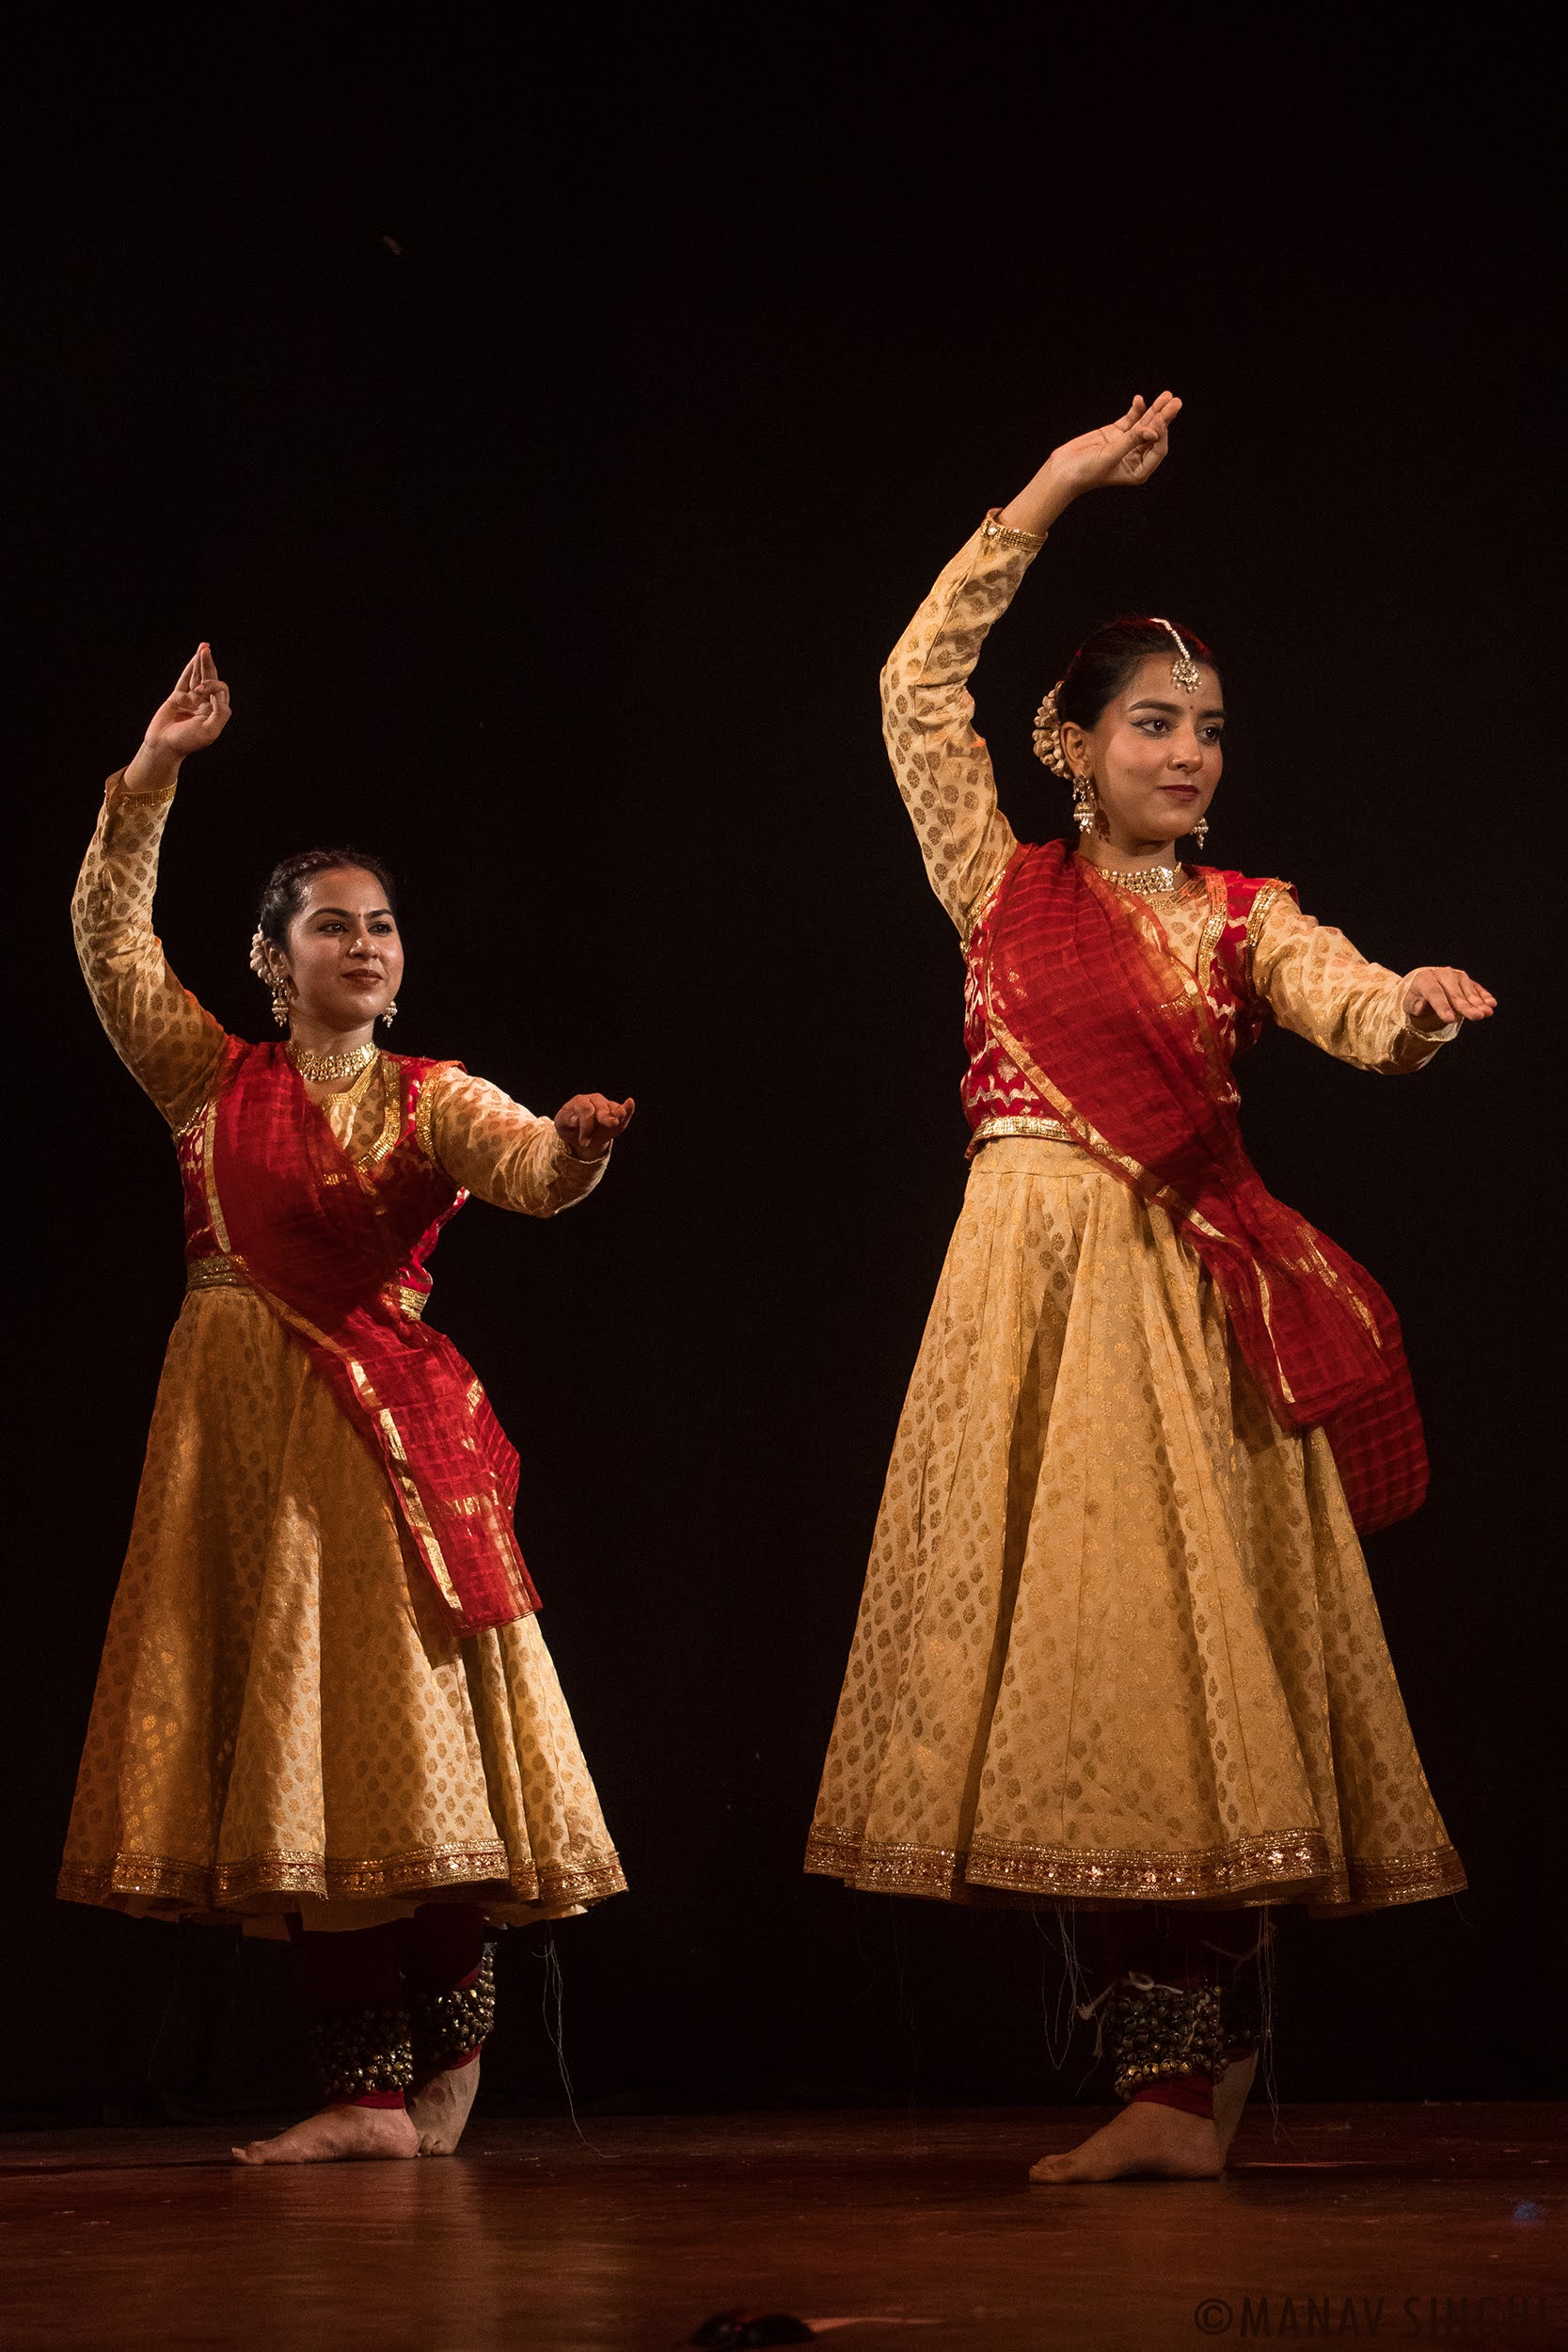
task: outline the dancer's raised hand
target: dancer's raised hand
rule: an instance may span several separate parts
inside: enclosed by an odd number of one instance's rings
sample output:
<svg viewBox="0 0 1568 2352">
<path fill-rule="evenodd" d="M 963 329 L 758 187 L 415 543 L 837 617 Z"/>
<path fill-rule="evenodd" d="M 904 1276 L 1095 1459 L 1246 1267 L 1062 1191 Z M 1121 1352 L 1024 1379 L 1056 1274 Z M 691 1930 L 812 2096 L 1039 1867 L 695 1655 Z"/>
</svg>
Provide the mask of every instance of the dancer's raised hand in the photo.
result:
<svg viewBox="0 0 1568 2352">
<path fill-rule="evenodd" d="M 1070 501 L 1089 490 L 1103 487 L 1138 487 L 1148 481 L 1167 454 L 1170 425 L 1182 407 L 1181 400 L 1167 389 L 1151 403 L 1135 394 L 1127 411 L 1114 421 L 1058 445 L 1030 485 L 1000 513 L 1002 523 L 1037 533 L 1045 532 Z"/>
<path fill-rule="evenodd" d="M 1168 449 L 1168 428 L 1183 404 L 1174 393 L 1164 389 L 1148 405 L 1141 395 L 1135 395 L 1123 417 L 1056 447 L 1048 462 L 1074 498 L 1092 488 L 1141 486 L 1164 460 Z"/>
<path fill-rule="evenodd" d="M 618 1104 L 597 1093 L 585 1093 L 572 1097 L 555 1115 L 554 1124 L 575 1156 L 587 1161 L 601 1158 L 629 1123 L 636 1108 L 633 1097 Z"/>
<path fill-rule="evenodd" d="M 172 780 L 182 759 L 216 740 L 231 716 L 229 689 L 218 676 L 209 644 L 204 641 L 185 666 L 173 691 L 156 710 L 149 723 L 142 746 L 125 771 L 125 781 L 132 789 L 151 789 Z"/>
</svg>

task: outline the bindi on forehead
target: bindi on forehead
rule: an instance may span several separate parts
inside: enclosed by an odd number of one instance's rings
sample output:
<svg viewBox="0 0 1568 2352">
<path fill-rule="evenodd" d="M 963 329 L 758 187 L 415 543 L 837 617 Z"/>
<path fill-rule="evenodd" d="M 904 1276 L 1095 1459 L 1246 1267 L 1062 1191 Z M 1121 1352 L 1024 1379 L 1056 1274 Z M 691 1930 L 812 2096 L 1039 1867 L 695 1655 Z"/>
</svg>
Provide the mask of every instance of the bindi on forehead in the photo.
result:
<svg viewBox="0 0 1568 2352">
<path fill-rule="evenodd" d="M 1128 714 L 1143 711 L 1169 716 L 1186 716 L 1191 704 L 1150 695 L 1139 697 L 1128 704 Z M 1196 715 L 1202 718 L 1224 718 L 1223 705 L 1217 703 L 1200 707 Z"/>
</svg>

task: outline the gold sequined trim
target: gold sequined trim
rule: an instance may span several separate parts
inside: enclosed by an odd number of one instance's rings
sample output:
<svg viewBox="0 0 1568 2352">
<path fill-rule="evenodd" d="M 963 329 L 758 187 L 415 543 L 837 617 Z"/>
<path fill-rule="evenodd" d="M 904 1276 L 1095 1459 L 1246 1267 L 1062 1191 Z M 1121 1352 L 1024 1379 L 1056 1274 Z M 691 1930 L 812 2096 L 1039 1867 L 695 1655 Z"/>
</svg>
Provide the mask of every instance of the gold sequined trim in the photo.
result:
<svg viewBox="0 0 1568 2352">
<path fill-rule="evenodd" d="M 510 1867 L 505 1847 L 497 1840 L 467 1845 L 439 1845 L 385 1857 L 341 1860 L 305 1851 L 272 1850 L 233 1864 L 204 1866 L 183 1859 L 122 1853 L 102 1868 L 67 1865 L 60 1873 L 56 1889 L 60 1899 L 118 1908 L 139 1904 L 212 1912 L 247 1902 L 262 1893 L 307 1894 L 328 1899 L 387 1898 L 441 1885 L 465 1884 L 506 1887 L 510 1899 L 527 1903 L 592 1902 L 624 1890 L 626 1882 L 614 1853 L 594 1863 Z"/>
<path fill-rule="evenodd" d="M 1449 1845 L 1413 1855 L 1383 1861 L 1351 1859 L 1347 1865 L 1352 1899 L 1365 1905 L 1386 1905 L 1426 1899 L 1433 1896 L 1462 1892 L 1469 1883 L 1459 1856 Z"/>
<path fill-rule="evenodd" d="M 1227 892 L 1223 878 L 1212 871 L 1206 878 L 1209 911 L 1201 934 L 1196 956 L 1196 977 L 1198 989 L 1204 997 L 1208 998 L 1213 955 L 1222 936 L 1228 914 Z"/>
<path fill-rule="evenodd" d="M 1245 930 L 1243 961 L 1245 983 L 1249 995 L 1256 995 L 1253 975 L 1253 964 L 1256 949 L 1269 914 L 1280 898 L 1291 895 L 1291 885 L 1277 881 L 1267 883 L 1258 892 L 1248 915 Z"/>
<path fill-rule="evenodd" d="M 403 1095 L 400 1067 L 384 1054 L 373 1066 L 381 1072 L 384 1089 L 384 1115 L 381 1128 L 377 1137 L 356 1164 L 361 1168 L 375 1166 L 389 1153 L 397 1142 L 403 1124 Z"/>
<path fill-rule="evenodd" d="M 949 1899 L 962 1882 L 964 1855 L 952 1850 L 881 1843 L 868 1846 L 844 1833 L 814 1830 L 809 1837 L 804 1867 L 807 1873 L 841 1878 L 863 1891 L 914 1894 Z"/>
<path fill-rule="evenodd" d="M 1302 1829 L 1268 1838 L 1240 1839 L 1215 1848 L 1178 1853 L 1149 1850 L 1094 1850 L 1017 1846 L 980 1839 L 970 1852 L 965 1876 L 972 1883 L 1070 1897 L 1158 1900 L 1234 1896 L 1260 1886 L 1294 1883 L 1318 1888 L 1335 1870 L 1327 1843 L 1320 1831 Z"/>
<path fill-rule="evenodd" d="M 309 1341 L 336 1355 L 343 1362 L 363 1406 L 381 1429 L 387 1449 L 387 1468 L 402 1501 L 404 1514 L 417 1547 L 452 1616 L 461 1615 L 461 1606 L 421 1494 L 409 1465 L 401 1434 L 391 1411 L 381 1405 L 362 1364 L 290 1304 L 257 1284 L 256 1290 L 282 1322 L 302 1333 Z M 518 1600 L 517 1614 L 525 1613 L 515 1566 L 508 1563 L 509 1574 Z"/>
<path fill-rule="evenodd" d="M 172 800 L 178 787 L 178 780 L 150 790 L 139 790 L 126 785 L 124 769 L 108 777 L 105 787 L 105 797 L 113 796 L 117 811 L 129 806 L 164 807 Z"/>
<path fill-rule="evenodd" d="M 220 1250 L 226 1253 L 230 1249 L 230 1235 L 222 1211 L 215 1182 L 214 1158 L 216 1122 L 215 1095 L 210 1095 L 203 1107 L 204 1119 L 201 1140 L 202 1177 L 210 1228 Z"/>
<path fill-rule="evenodd" d="M 346 1355 L 344 1359 L 358 1396 L 382 1431 L 389 1470 L 400 1494 L 406 1518 L 420 1549 L 452 1615 L 461 1616 L 461 1605 L 422 1494 L 414 1476 L 395 1417 L 379 1400 L 360 1361 Z"/>
<path fill-rule="evenodd" d="M 456 1064 L 446 1062 L 437 1064 L 427 1073 L 421 1084 L 415 1110 L 415 1136 L 419 1148 L 432 1166 L 440 1166 L 434 1139 L 434 1121 L 436 1105 L 436 1081 L 443 1073 L 455 1068 Z"/>
<path fill-rule="evenodd" d="M 982 526 L 982 535 L 990 545 L 1035 553 L 1045 544 L 1046 533 L 1033 533 L 1016 527 L 1003 525 L 999 519 L 1000 509 L 989 510 Z"/>
<path fill-rule="evenodd" d="M 194 1292 L 221 1287 L 250 1288 L 239 1259 L 228 1254 L 212 1255 L 186 1263 L 186 1292 Z"/>
<path fill-rule="evenodd" d="M 995 1139 L 1013 1137 L 1025 1137 L 1075 1144 L 1077 1139 L 1060 1120 L 1037 1116 L 1012 1115 L 988 1118 L 975 1129 L 972 1143 L 977 1146 Z"/>
<path fill-rule="evenodd" d="M 427 1294 L 408 1285 L 393 1284 L 388 1286 L 387 1295 L 402 1312 L 415 1320 L 421 1320 L 427 1301 Z"/>
<path fill-rule="evenodd" d="M 970 1852 L 861 1840 L 845 1832 L 814 1830 L 807 1844 L 806 1872 L 839 1878 L 861 1890 L 960 1899 L 969 1888 L 1031 1900 L 1040 1898 L 1085 1902 L 1195 1899 L 1239 1902 L 1303 1900 L 1315 1910 L 1369 1909 L 1431 1899 L 1459 1891 L 1466 1883 L 1461 1863 L 1450 1847 L 1388 1861 L 1335 1861 L 1321 1832 L 1305 1830 L 1178 1854 L 1149 1851 L 1019 1847 L 980 1840 Z"/>
</svg>

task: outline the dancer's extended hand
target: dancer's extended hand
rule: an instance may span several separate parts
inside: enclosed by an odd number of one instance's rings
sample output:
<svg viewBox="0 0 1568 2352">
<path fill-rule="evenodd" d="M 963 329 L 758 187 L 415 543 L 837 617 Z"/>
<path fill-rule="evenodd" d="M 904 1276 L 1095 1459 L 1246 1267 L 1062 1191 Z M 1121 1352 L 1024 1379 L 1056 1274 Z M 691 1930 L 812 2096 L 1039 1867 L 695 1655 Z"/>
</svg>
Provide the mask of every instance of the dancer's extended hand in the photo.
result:
<svg viewBox="0 0 1568 2352">
<path fill-rule="evenodd" d="M 1142 486 L 1158 468 L 1167 453 L 1169 426 L 1183 405 L 1180 398 L 1167 389 L 1148 405 L 1141 394 L 1134 395 L 1127 411 L 1114 421 L 1057 446 L 1026 489 L 1001 510 L 1000 519 L 1007 526 L 1043 533 L 1072 501 L 1090 489 Z"/>
<path fill-rule="evenodd" d="M 634 1115 L 635 1104 L 633 1097 L 617 1104 L 598 1093 L 583 1093 L 572 1097 L 555 1115 L 554 1124 L 576 1158 L 592 1161 L 604 1156 L 618 1135 L 623 1134 Z"/>
<path fill-rule="evenodd" d="M 1495 996 L 1457 967 L 1419 967 L 1406 976 L 1402 1010 L 1415 1027 L 1434 1031 L 1457 1021 L 1479 1021 L 1491 1017 L 1497 1004 Z"/>
<path fill-rule="evenodd" d="M 204 641 L 182 671 L 177 686 L 150 720 L 142 746 L 124 773 L 131 789 L 149 789 L 171 780 L 183 758 L 211 745 L 222 732 L 231 716 L 229 689 L 218 676 L 209 645 Z"/>
</svg>

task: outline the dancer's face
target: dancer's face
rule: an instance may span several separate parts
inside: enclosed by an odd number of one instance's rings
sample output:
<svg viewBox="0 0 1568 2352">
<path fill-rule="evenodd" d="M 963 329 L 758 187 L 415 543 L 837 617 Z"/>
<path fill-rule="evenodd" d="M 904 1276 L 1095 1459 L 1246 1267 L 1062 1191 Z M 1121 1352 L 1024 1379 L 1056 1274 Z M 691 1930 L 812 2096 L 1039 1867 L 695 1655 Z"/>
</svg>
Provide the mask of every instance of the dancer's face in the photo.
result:
<svg viewBox="0 0 1568 2352">
<path fill-rule="evenodd" d="M 1157 654 L 1144 660 L 1122 692 L 1109 704 L 1091 731 L 1064 723 L 1063 746 L 1077 771 L 1091 771 L 1114 843 L 1121 848 L 1172 841 L 1183 834 L 1206 813 L 1222 771 L 1223 695 L 1217 673 L 1201 664 L 1196 692 L 1183 693 L 1171 683 L 1171 660 Z"/>
<path fill-rule="evenodd" d="M 367 870 L 352 866 L 327 869 L 309 878 L 304 905 L 290 924 L 285 962 L 293 986 L 295 1013 L 337 1033 L 366 1026 L 393 1000 L 404 971 L 404 950 L 382 884 Z"/>
</svg>

